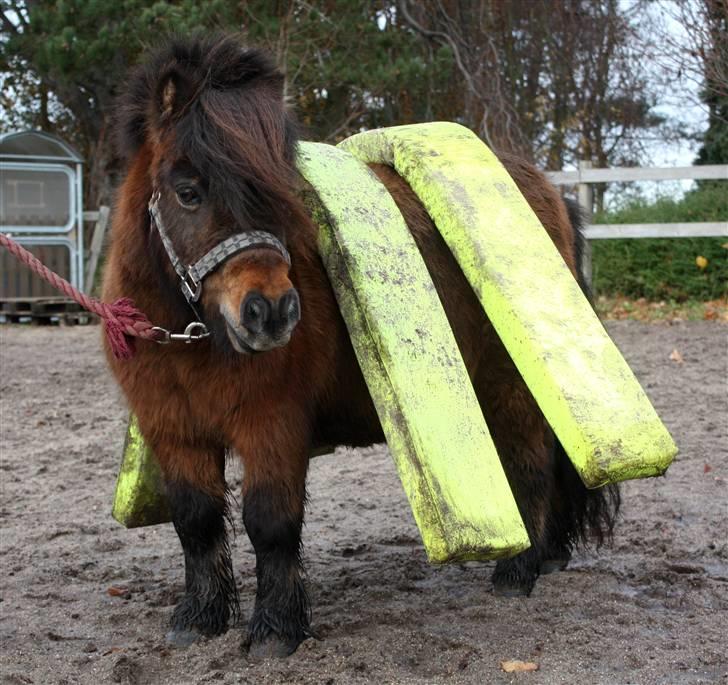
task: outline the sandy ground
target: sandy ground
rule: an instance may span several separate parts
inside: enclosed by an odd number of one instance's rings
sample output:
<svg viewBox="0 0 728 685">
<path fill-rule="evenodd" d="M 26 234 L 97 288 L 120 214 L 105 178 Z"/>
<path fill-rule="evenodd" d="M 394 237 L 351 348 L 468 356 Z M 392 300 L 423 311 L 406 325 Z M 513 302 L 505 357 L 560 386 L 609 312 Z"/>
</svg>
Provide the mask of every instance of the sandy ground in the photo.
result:
<svg viewBox="0 0 728 685">
<path fill-rule="evenodd" d="M 612 548 L 579 555 L 567 571 L 541 578 L 530 600 L 494 598 L 489 580 L 492 564 L 468 564 L 438 568 L 427 565 L 411 515 L 386 449 L 345 450 L 313 461 L 305 538 L 308 579 L 320 641 L 309 640 L 289 660 L 254 663 L 241 653 L 242 627 L 183 652 L 168 649 L 162 639 L 173 605 L 182 592 L 183 572 L 180 548 L 170 525 L 126 531 L 109 514 L 127 412 L 99 351 L 98 328 L 39 328 L 0 325 L 1 494 L 0 625 L 0 683 L 383 683 L 574 683 L 637 684 L 728 683 L 728 327 L 710 322 L 663 325 L 617 322 L 608 326 L 682 450 L 667 476 L 625 485 L 623 516 Z M 233 551 L 244 616 L 250 613 L 254 589 L 254 556 L 240 524 Z M 536 673 L 505 674 L 499 663 L 511 658 L 539 664 Z M 241 479 L 237 468 L 229 468 L 231 483 Z M 684 361 L 669 359 L 676 348 Z"/>
</svg>

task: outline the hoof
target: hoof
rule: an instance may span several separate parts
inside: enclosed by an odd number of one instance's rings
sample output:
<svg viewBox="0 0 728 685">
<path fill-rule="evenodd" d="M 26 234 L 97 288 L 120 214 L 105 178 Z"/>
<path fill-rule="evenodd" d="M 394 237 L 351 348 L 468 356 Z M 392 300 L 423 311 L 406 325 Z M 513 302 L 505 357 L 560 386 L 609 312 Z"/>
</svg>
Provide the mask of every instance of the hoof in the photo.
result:
<svg viewBox="0 0 728 685">
<path fill-rule="evenodd" d="M 270 635 L 261 641 L 253 642 L 249 644 L 248 651 L 249 656 L 254 659 L 283 658 L 290 656 L 298 647 L 300 643 L 293 640 L 287 641 L 280 638 L 274 635 Z"/>
<path fill-rule="evenodd" d="M 203 635 L 198 631 L 193 628 L 191 629 L 173 629 L 168 632 L 165 637 L 167 644 L 179 649 L 184 649 L 196 642 L 202 639 Z"/>
<path fill-rule="evenodd" d="M 565 570 L 569 564 L 570 558 L 564 558 L 558 559 L 549 559 L 545 560 L 541 563 L 540 570 L 540 575 L 548 575 L 548 574 Z"/>
</svg>

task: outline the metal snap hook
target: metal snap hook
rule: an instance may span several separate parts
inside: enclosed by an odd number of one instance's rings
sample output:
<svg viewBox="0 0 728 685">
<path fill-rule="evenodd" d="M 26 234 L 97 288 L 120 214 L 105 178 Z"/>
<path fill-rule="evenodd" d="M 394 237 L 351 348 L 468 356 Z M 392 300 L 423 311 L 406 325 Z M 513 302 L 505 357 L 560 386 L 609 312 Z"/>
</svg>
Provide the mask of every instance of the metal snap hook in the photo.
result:
<svg viewBox="0 0 728 685">
<path fill-rule="evenodd" d="M 184 342 L 188 344 L 194 342 L 207 338 L 210 334 L 205 324 L 199 321 L 195 321 L 187 325 L 183 333 L 172 333 L 168 330 L 160 327 L 154 327 L 152 330 L 159 334 L 159 338 L 154 340 L 160 344 L 168 344 L 174 341 Z"/>
<path fill-rule="evenodd" d="M 197 321 L 195 322 L 191 322 L 185 329 L 184 334 L 172 334 L 171 338 L 173 339 L 184 340 L 187 344 L 205 338 L 209 336 L 209 331 L 204 323 Z"/>
</svg>

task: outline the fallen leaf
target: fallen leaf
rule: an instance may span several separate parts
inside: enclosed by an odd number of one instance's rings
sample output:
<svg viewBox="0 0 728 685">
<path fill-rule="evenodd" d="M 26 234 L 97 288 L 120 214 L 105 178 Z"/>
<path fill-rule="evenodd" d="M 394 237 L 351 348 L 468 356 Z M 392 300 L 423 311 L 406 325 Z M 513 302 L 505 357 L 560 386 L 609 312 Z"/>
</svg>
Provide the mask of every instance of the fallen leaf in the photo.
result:
<svg viewBox="0 0 728 685">
<path fill-rule="evenodd" d="M 698 255 L 695 260 L 696 265 L 702 270 L 704 270 L 708 265 L 708 259 L 701 255 Z"/>
<path fill-rule="evenodd" d="M 673 361 L 677 363 L 681 363 L 685 362 L 680 352 L 675 348 L 669 356 L 669 358 Z"/>
<path fill-rule="evenodd" d="M 125 596 L 130 594 L 129 589 L 123 586 L 112 586 L 107 589 L 107 594 L 113 597 Z"/>
<path fill-rule="evenodd" d="M 525 662 L 518 660 L 512 660 L 508 661 L 504 661 L 500 662 L 500 666 L 503 671 L 508 673 L 515 672 L 523 672 L 536 671 L 539 669 L 539 665 L 533 662 Z"/>
<path fill-rule="evenodd" d="M 707 463 L 705 463 L 704 466 L 703 472 L 707 474 L 708 473 L 711 471 L 712 471 L 712 466 L 711 466 Z"/>
</svg>

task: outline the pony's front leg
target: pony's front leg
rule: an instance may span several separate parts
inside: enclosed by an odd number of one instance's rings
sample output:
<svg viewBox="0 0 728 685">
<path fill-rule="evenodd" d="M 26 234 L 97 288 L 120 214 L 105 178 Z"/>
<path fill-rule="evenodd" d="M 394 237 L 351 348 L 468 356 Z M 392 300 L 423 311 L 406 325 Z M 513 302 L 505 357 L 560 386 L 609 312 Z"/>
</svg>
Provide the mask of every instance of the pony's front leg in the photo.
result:
<svg viewBox="0 0 728 685">
<path fill-rule="evenodd" d="M 300 643 L 311 635 L 309 602 L 302 578 L 301 538 L 305 501 L 305 483 L 308 460 L 308 433 L 283 412 L 267 429 L 255 431 L 265 443 L 247 439 L 240 450 L 244 463 L 243 504 L 243 522 L 256 554 L 257 591 L 254 611 L 249 623 L 249 650 L 251 655 L 261 657 L 286 656 L 294 652 Z"/>
<path fill-rule="evenodd" d="M 224 472 L 224 448 L 217 446 L 195 447 L 187 445 L 162 444 L 153 446 L 162 470 L 174 526 L 183 549 L 185 564 L 185 594 L 174 610 L 166 641 L 178 647 L 185 647 L 203 636 L 215 636 L 227 631 L 230 618 L 238 614 L 238 596 L 233 574 L 226 528 L 227 505 Z"/>
</svg>

